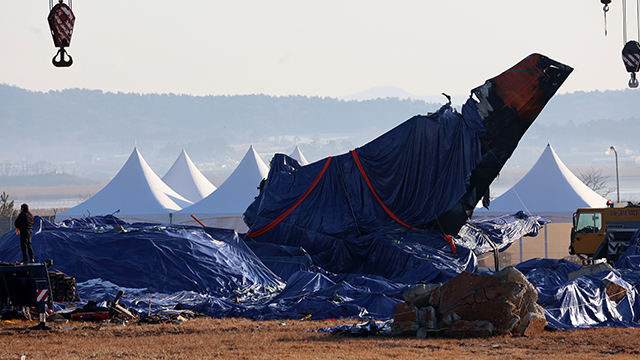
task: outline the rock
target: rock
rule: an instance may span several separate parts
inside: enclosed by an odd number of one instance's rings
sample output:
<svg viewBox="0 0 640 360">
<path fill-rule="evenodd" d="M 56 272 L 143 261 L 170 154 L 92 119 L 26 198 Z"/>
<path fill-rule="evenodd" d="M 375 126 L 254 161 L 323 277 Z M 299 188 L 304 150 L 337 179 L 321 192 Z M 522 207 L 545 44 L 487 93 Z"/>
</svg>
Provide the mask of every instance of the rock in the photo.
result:
<svg viewBox="0 0 640 360">
<path fill-rule="evenodd" d="M 607 295 L 611 301 L 618 301 L 624 298 L 627 294 L 627 290 L 623 287 L 614 282 L 607 279 L 603 279 L 603 283 L 605 287 L 605 291 Z"/>
<path fill-rule="evenodd" d="M 459 320 L 452 324 L 445 334 L 449 336 L 456 337 L 487 337 L 492 335 L 495 330 L 493 325 L 490 321 L 482 320 L 471 321 L 465 320 Z"/>
<path fill-rule="evenodd" d="M 442 320 L 444 324 L 444 325 L 449 326 L 458 321 L 462 319 L 461 318 L 459 315 L 452 311 L 449 311 L 443 315 Z"/>
<path fill-rule="evenodd" d="M 535 288 L 521 272 L 514 267 L 510 266 L 501 270 L 493 275 L 494 276 L 503 279 L 503 282 L 514 282 L 523 285 L 524 289 L 524 293 L 522 296 L 524 297 L 524 301 L 536 303 L 538 298 L 538 294 Z M 514 298 L 510 298 L 511 302 L 515 300 Z"/>
<path fill-rule="evenodd" d="M 439 308 L 440 304 L 441 286 L 438 286 L 432 293 L 432 294 L 429 301 L 429 305 L 435 308 Z"/>
<path fill-rule="evenodd" d="M 392 332 L 395 334 L 409 333 L 417 331 L 419 327 L 419 323 L 417 313 L 414 309 L 414 307 L 408 305 L 404 302 L 400 302 L 394 306 L 394 317 L 392 327 Z"/>
<path fill-rule="evenodd" d="M 505 283 L 494 284 L 484 288 L 484 293 L 486 298 L 490 300 L 501 296 L 505 296 L 509 301 L 514 302 L 519 301 L 519 299 L 523 297 L 525 292 L 525 286 L 521 284 L 514 282 L 507 282 Z"/>
<path fill-rule="evenodd" d="M 456 305 L 462 301 L 467 303 L 474 300 L 473 296 L 478 290 L 487 286 L 499 283 L 501 279 L 496 277 L 466 272 L 462 272 L 457 276 L 441 286 L 440 289 L 440 295 L 439 312 L 444 313 L 450 308 Z"/>
<path fill-rule="evenodd" d="M 521 272 L 511 265 L 510 267 L 505 268 L 493 275 L 502 279 L 506 282 L 511 282 L 519 284 L 523 289 L 523 293 L 514 294 L 508 296 L 510 301 L 518 306 L 517 314 L 521 320 L 515 325 L 514 332 L 525 336 L 525 331 L 531 327 L 530 321 L 534 321 L 540 329 L 541 332 L 546 324 L 546 320 L 543 309 L 537 304 L 538 294 L 535 288 Z M 534 331 L 529 329 L 529 332 Z"/>
<path fill-rule="evenodd" d="M 402 295 L 406 303 L 410 306 L 414 306 L 420 308 L 429 305 L 430 299 L 433 291 L 440 286 L 438 285 L 421 284 L 414 287 L 409 290 Z"/>
<path fill-rule="evenodd" d="M 486 303 L 470 303 L 454 307 L 444 314 L 443 319 L 449 318 L 449 313 L 454 313 L 461 319 L 472 321 L 481 320 L 489 321 L 494 325 L 496 334 L 507 334 L 511 332 L 520 319 L 517 314 L 517 307 L 505 297 L 497 297 Z"/>
<path fill-rule="evenodd" d="M 510 266 L 493 275 L 486 275 L 463 272 L 443 285 L 419 285 L 403 294 L 407 304 L 402 305 L 406 310 L 396 310 L 398 322 L 396 326 L 407 331 L 416 331 L 420 328 L 427 330 L 449 327 L 448 334 L 466 336 L 488 336 L 494 334 L 518 334 L 526 336 L 536 336 L 547 326 L 543 308 L 536 303 L 538 295 L 534 287 L 519 270 Z M 613 283 L 607 287 L 609 296 L 626 294 L 619 285 Z M 417 305 L 412 308 L 416 317 L 406 315 L 409 305 Z"/>
<path fill-rule="evenodd" d="M 425 339 L 428 332 L 427 329 L 423 328 L 419 328 L 416 334 L 416 338 L 421 339 Z"/>
<path fill-rule="evenodd" d="M 437 319 L 435 309 L 430 306 L 422 308 L 417 311 L 417 315 L 419 326 L 431 330 L 436 329 L 437 325 Z"/>
<path fill-rule="evenodd" d="M 529 337 L 540 335 L 543 331 L 547 323 L 543 308 L 537 304 L 533 304 L 532 309 L 521 322 L 517 325 L 516 331 L 521 335 Z"/>
</svg>

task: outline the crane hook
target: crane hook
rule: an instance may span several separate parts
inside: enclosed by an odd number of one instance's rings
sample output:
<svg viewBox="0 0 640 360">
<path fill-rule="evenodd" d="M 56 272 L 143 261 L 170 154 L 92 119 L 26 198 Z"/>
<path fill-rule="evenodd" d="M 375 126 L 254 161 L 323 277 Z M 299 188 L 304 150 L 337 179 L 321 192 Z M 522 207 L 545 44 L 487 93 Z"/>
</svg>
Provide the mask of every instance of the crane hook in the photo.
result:
<svg viewBox="0 0 640 360">
<path fill-rule="evenodd" d="M 53 65 L 57 67 L 68 67 L 72 65 L 73 61 L 72 57 L 64 49 L 70 45 L 71 37 L 75 20 L 75 16 L 70 7 L 63 3 L 63 0 L 59 0 L 58 4 L 52 7 L 48 16 L 48 20 L 55 47 L 60 48 L 52 60 Z M 59 57 L 59 60 L 55 59 Z"/>
<path fill-rule="evenodd" d="M 640 70 L 640 43 L 634 40 L 630 40 L 624 45 L 622 52 L 622 59 L 627 71 L 631 74 L 631 78 L 628 84 L 630 88 L 637 88 L 639 84 L 635 74 Z"/>
</svg>

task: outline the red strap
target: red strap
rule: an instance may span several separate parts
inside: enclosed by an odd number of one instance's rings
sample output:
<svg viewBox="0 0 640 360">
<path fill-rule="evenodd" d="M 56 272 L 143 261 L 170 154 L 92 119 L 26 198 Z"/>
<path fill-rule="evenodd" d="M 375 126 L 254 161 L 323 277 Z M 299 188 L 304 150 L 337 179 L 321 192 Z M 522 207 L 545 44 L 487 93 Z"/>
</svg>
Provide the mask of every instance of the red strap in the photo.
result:
<svg viewBox="0 0 640 360">
<path fill-rule="evenodd" d="M 203 227 L 206 227 L 203 223 L 192 214 L 191 213 L 191 217 Z"/>
<path fill-rule="evenodd" d="M 453 254 L 457 254 L 457 251 L 454 240 L 453 239 L 450 235 L 444 235 L 444 240 L 450 243 L 451 247 L 451 250 Z"/>
<path fill-rule="evenodd" d="M 264 227 L 254 232 L 248 233 L 244 237 L 255 237 L 263 234 L 270 230 L 278 224 L 283 220 L 307 197 L 317 184 L 327 169 L 333 157 L 328 157 L 328 158 L 320 172 L 309 187 L 297 202 L 280 216 Z"/>
<path fill-rule="evenodd" d="M 388 215 L 400 224 L 404 226 L 413 230 L 417 230 L 417 229 L 407 224 L 402 221 L 396 216 L 387 207 L 381 200 L 378 196 L 373 187 L 370 181 L 363 168 L 355 149 L 351 151 L 351 153 L 356 163 L 358 168 L 362 175 L 369 188 L 373 194 L 376 199 L 380 204 Z"/>
</svg>

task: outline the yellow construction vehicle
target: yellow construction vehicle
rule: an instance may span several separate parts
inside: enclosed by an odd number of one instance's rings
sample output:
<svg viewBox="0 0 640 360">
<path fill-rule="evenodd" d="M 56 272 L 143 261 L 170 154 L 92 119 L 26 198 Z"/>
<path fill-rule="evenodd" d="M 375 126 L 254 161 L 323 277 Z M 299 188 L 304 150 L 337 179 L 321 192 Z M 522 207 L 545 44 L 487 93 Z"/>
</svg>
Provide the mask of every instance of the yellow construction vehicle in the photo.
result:
<svg viewBox="0 0 640 360">
<path fill-rule="evenodd" d="M 571 232 L 571 243 L 568 253 L 577 255 L 585 261 L 591 261 L 599 259 L 605 259 L 611 263 L 615 262 L 627 249 L 631 238 L 640 227 L 640 204 L 622 203 L 614 203 L 608 202 L 609 208 L 586 208 L 578 209 L 573 218 L 573 226 Z"/>
</svg>

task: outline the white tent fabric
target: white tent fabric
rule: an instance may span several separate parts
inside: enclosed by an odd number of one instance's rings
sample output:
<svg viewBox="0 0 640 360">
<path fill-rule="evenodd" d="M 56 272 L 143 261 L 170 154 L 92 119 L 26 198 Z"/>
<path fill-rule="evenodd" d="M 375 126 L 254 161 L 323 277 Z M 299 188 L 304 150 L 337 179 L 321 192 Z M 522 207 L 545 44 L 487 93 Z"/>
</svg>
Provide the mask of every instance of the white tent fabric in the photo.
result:
<svg viewBox="0 0 640 360">
<path fill-rule="evenodd" d="M 600 207 L 606 207 L 607 200 L 592 190 L 578 179 L 563 163 L 549 143 L 538 160 L 525 176 L 509 190 L 490 203 L 488 212 L 484 209 L 476 209 L 475 213 L 479 216 L 498 213 L 514 213 L 522 210 L 528 213 L 533 213 L 553 217 L 561 217 L 570 219 L 577 208 Z"/>
<path fill-rule="evenodd" d="M 218 189 L 202 200 L 173 214 L 173 224 L 180 224 L 199 225 L 190 215 L 194 216 L 206 226 L 234 229 L 241 233 L 248 230 L 243 220 L 243 215 L 245 211 L 259 193 L 258 187 L 263 179 L 267 178 L 269 169 L 260 158 L 254 148 L 251 145 L 246 154 L 233 172 Z"/>
<path fill-rule="evenodd" d="M 292 158 L 296 160 L 301 164 L 299 165 L 308 165 L 309 163 L 302 153 L 297 145 L 293 151 L 290 156 Z"/>
<path fill-rule="evenodd" d="M 103 215 L 114 214 L 125 221 L 134 222 L 148 222 L 171 223 L 171 213 L 193 204 L 192 202 L 183 197 L 173 190 L 158 177 L 149 166 L 135 147 L 132 153 L 124 165 L 117 174 L 103 189 L 87 200 L 80 204 L 57 215 L 55 221 L 60 221 L 65 219 L 90 215 Z"/>
<path fill-rule="evenodd" d="M 172 166 L 162 179 L 168 186 L 187 199 L 194 203 L 198 202 L 212 193 L 216 188 L 198 169 L 187 154 L 183 148 L 180 154 Z"/>
</svg>

